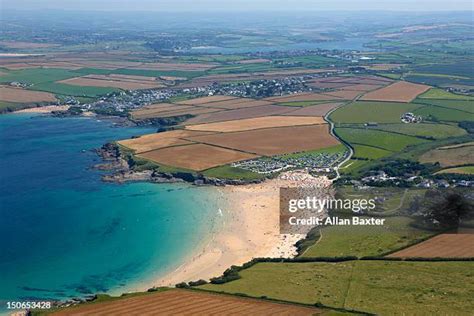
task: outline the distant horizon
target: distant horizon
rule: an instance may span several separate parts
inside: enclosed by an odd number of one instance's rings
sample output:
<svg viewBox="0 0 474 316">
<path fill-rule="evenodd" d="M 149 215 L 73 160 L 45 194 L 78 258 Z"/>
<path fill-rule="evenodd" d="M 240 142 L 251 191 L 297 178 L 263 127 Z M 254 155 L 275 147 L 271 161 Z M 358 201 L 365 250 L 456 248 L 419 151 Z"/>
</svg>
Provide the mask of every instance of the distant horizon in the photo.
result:
<svg viewBox="0 0 474 316">
<path fill-rule="evenodd" d="M 105 0 L 98 2 L 91 0 L 84 0 L 80 2 L 55 0 L 36 1 L 32 0 L 1 0 L 1 10 L 15 10 L 28 11 L 51 10 L 78 11 L 119 12 L 152 12 L 171 13 L 234 12 L 257 12 L 261 13 L 282 12 L 326 12 L 330 11 L 345 12 L 362 12 L 369 11 L 426 13 L 431 12 L 473 12 L 473 5 L 471 1 L 461 0 L 448 1 L 440 0 L 423 0 L 419 1 L 405 0 L 394 1 L 390 0 L 363 0 L 357 1 L 344 0 L 322 1 L 300 0 L 291 3 L 281 0 L 230 0 L 225 2 L 214 0 L 205 0 L 197 2 L 190 0 L 163 0 L 158 3 L 152 0 L 139 0 L 135 1 L 123 0 Z"/>
</svg>

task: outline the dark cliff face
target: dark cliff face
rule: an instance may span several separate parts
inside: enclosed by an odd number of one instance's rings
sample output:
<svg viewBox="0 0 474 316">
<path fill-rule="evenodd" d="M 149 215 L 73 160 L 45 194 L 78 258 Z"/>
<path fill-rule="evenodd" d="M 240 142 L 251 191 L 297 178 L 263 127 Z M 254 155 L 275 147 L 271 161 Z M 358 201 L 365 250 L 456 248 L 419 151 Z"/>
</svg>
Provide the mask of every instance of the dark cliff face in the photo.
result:
<svg viewBox="0 0 474 316">
<path fill-rule="evenodd" d="M 262 179 L 247 181 L 248 180 L 211 178 L 198 173 L 184 172 L 161 172 L 159 168 L 148 169 L 144 170 L 134 170 L 133 153 L 124 151 L 115 143 L 107 143 L 95 151 L 106 163 L 96 165 L 95 169 L 111 171 L 113 172 L 102 177 L 104 181 L 121 183 L 129 181 L 145 181 L 159 183 L 188 182 L 197 185 L 213 185 L 217 186 L 232 185 L 242 185 L 252 183 L 258 183 L 263 181 Z"/>
</svg>

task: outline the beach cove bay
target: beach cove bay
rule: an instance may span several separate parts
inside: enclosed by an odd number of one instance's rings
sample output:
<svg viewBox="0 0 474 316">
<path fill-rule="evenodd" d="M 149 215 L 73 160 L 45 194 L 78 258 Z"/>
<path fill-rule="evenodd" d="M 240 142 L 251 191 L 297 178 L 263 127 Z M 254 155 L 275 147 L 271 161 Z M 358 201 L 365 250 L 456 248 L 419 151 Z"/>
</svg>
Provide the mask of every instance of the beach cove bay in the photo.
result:
<svg viewBox="0 0 474 316">
<path fill-rule="evenodd" d="M 106 183 L 101 180 L 103 172 L 92 169 L 93 165 L 101 162 L 94 150 L 109 141 L 152 132 L 151 128 L 114 127 L 110 121 L 102 122 L 94 118 L 58 118 L 28 114 L 10 114 L 0 116 L 0 173 L 0 216 L 0 268 L 2 275 L 0 286 L 0 298 L 3 307 L 6 301 L 41 299 L 65 299 L 103 292 L 116 294 L 139 289 L 179 266 L 192 251 L 206 241 L 217 213 L 217 191 L 212 188 L 178 184 L 131 183 L 125 184 Z"/>
</svg>

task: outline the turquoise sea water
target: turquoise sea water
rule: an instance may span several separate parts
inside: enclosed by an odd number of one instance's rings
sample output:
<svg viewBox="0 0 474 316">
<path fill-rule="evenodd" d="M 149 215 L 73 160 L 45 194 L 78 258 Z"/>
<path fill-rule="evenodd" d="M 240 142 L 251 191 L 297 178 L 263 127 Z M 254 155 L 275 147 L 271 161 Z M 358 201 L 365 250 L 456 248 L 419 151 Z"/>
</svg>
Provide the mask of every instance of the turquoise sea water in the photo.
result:
<svg viewBox="0 0 474 316">
<path fill-rule="evenodd" d="M 211 188 L 201 188 L 188 185 L 137 183 L 119 185 L 105 183 L 100 180 L 101 172 L 89 168 L 100 160 L 90 149 L 99 147 L 108 141 L 154 131 L 146 128 L 116 128 L 110 123 L 87 118 L 57 118 L 24 114 L 0 115 L 0 299 L 3 307 L 6 300 L 62 299 L 100 292 L 121 293 L 146 280 L 151 280 L 182 263 L 183 259 L 204 240 L 217 210 L 217 193 Z"/>
</svg>

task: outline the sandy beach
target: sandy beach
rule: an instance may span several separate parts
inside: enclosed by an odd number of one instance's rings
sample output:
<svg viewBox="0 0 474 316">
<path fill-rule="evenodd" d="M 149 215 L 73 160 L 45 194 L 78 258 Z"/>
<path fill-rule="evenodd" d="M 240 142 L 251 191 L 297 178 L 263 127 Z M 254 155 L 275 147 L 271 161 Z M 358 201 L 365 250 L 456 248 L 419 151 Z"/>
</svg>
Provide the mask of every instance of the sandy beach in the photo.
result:
<svg viewBox="0 0 474 316">
<path fill-rule="evenodd" d="M 223 205 L 222 209 L 223 224 L 216 228 L 216 232 L 211 232 L 212 238 L 203 248 L 199 250 L 181 266 L 164 277 L 156 281 L 152 286 L 171 286 L 184 281 L 193 281 L 201 279 L 208 280 L 221 274 L 232 265 L 240 265 L 257 257 L 294 257 L 296 253 L 295 243 L 305 235 L 282 235 L 279 231 L 279 187 L 324 186 L 329 186 L 331 182 L 325 177 L 313 177 L 303 172 L 282 173 L 277 179 L 268 180 L 263 183 L 240 186 L 229 186 L 218 189 L 222 191 Z"/>
<path fill-rule="evenodd" d="M 56 106 L 52 105 L 50 106 L 36 107 L 24 109 L 16 111 L 14 112 L 19 113 L 50 113 L 53 111 L 67 111 L 69 108 L 70 107 L 66 105 Z"/>
</svg>

